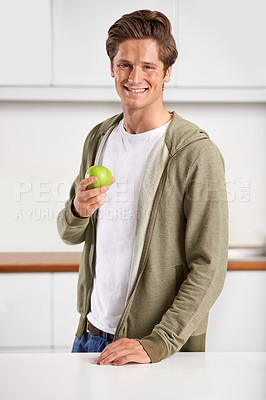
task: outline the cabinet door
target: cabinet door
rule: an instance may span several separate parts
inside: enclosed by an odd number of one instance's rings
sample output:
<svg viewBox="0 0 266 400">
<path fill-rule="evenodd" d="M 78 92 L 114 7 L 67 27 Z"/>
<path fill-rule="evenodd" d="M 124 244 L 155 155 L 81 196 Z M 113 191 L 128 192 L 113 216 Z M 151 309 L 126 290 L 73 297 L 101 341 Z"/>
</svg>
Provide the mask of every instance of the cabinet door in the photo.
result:
<svg viewBox="0 0 266 400">
<path fill-rule="evenodd" d="M 180 56 L 178 62 L 179 85 L 189 87 L 258 87 L 266 85 L 266 55 L 265 48 L 266 26 L 265 22 L 266 8 L 266 2 L 262 0 L 247 1 L 237 0 L 225 0 L 221 2 L 210 0 L 179 0 L 179 44 Z"/>
<path fill-rule="evenodd" d="M 54 48 L 54 85 L 78 85 L 96 87 L 113 86 L 113 81 L 110 75 L 109 59 L 106 52 L 105 44 L 109 27 L 119 18 L 124 14 L 139 9 L 145 9 L 158 10 L 166 14 L 172 22 L 174 35 L 176 28 L 176 0 L 166 0 L 162 2 L 159 0 L 148 0 L 144 1 L 138 0 L 131 4 L 122 0 L 111 1 L 105 0 L 98 2 L 92 2 L 85 0 L 68 1 L 60 0 L 54 0 L 53 4 Z M 175 69 L 173 69 L 171 84 L 176 83 L 176 78 Z"/>
<path fill-rule="evenodd" d="M 0 347 L 3 351 L 3 347 L 29 347 L 50 346 L 50 274 L 44 273 L 8 273 L 0 275 Z"/>
<path fill-rule="evenodd" d="M 214 304 L 210 311 L 206 343 L 208 352 L 266 352 L 266 322 L 265 315 L 266 293 L 265 289 L 266 285 L 266 271 L 228 271 L 227 274 L 224 287 L 220 295 Z"/>
<path fill-rule="evenodd" d="M 0 0 L 0 48 L 1 52 L 0 73 L 0 85 L 49 85 L 51 81 L 52 51 L 51 28 L 51 4 L 50 0 Z"/>
<path fill-rule="evenodd" d="M 77 328 L 79 319 L 79 315 L 77 311 L 77 286 L 78 274 L 72 272 L 70 273 L 54 273 L 53 276 L 53 296 L 54 306 L 53 325 L 54 345 L 56 350 L 60 350 L 60 347 L 64 347 L 71 351 L 72 346 Z"/>
</svg>

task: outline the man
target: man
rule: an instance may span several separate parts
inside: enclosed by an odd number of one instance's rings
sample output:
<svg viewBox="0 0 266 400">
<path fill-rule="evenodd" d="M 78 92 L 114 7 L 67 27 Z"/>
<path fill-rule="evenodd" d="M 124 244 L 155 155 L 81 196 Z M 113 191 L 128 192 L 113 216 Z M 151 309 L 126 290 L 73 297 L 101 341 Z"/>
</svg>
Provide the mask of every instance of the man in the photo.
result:
<svg viewBox="0 0 266 400">
<path fill-rule="evenodd" d="M 60 237 L 68 244 L 77 244 L 85 242 L 79 270 L 78 291 L 78 308 L 80 319 L 72 352 L 102 352 L 94 363 L 121 365 L 130 362 L 143 363 L 156 362 L 179 351 L 205 351 L 205 338 L 207 326 L 208 312 L 222 290 L 227 266 L 228 222 L 223 160 L 219 150 L 204 131 L 174 112 L 168 112 L 163 105 L 163 87 L 170 79 L 172 66 L 178 55 L 169 20 L 161 12 L 141 10 L 123 16 L 109 28 L 106 45 L 116 89 L 121 101 L 123 112 L 99 124 L 90 132 L 85 141 L 80 171 L 70 190 L 70 197 L 57 219 Z M 111 186 L 87 190 L 87 186 L 94 181 L 95 177 L 84 178 L 86 170 L 92 165 L 108 166 L 113 176 Z"/>
</svg>

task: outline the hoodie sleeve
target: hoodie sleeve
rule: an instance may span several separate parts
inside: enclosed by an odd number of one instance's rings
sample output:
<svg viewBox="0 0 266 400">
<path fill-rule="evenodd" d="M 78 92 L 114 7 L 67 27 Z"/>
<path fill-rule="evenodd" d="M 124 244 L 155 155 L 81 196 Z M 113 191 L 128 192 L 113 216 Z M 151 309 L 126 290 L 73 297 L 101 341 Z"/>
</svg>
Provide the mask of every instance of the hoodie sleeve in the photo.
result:
<svg viewBox="0 0 266 400">
<path fill-rule="evenodd" d="M 59 235 L 64 242 L 69 245 L 75 245 L 84 242 L 85 238 L 86 229 L 91 220 L 91 217 L 85 218 L 79 218 L 73 215 L 71 207 L 78 187 L 81 180 L 84 179 L 85 174 L 88 167 L 92 162 L 90 148 L 90 141 L 93 140 L 95 132 L 97 132 L 99 125 L 91 130 L 86 139 L 83 148 L 82 159 L 79 172 L 76 178 L 72 184 L 70 189 L 69 198 L 66 202 L 64 207 L 58 215 L 57 220 L 57 226 Z"/>
<path fill-rule="evenodd" d="M 90 221 L 90 218 L 78 218 L 72 213 L 71 206 L 75 196 L 77 186 L 81 179 L 80 179 L 79 175 L 73 183 L 70 190 L 70 197 L 66 203 L 64 209 L 60 211 L 57 220 L 57 226 L 59 235 L 64 242 L 69 245 L 73 245 L 82 243 L 85 239 L 85 232 L 88 225 Z"/>
<path fill-rule="evenodd" d="M 171 306 L 163 316 L 159 324 L 155 326 L 151 334 L 139 340 L 154 363 L 179 351 L 195 331 L 218 297 L 223 287 L 226 274 L 228 257 L 228 210 L 224 172 L 224 163 L 220 151 L 211 141 L 208 146 L 202 150 L 190 167 L 187 179 L 183 206 L 186 219 L 185 247 L 186 261 L 189 271 L 178 292 Z"/>
<path fill-rule="evenodd" d="M 71 208 L 79 183 L 84 177 L 87 170 L 94 162 L 97 150 L 97 145 L 101 135 L 105 134 L 108 130 L 122 119 L 123 114 L 121 113 L 102 122 L 95 126 L 89 133 L 84 143 L 82 155 L 82 161 L 80 167 L 79 173 L 72 185 L 70 191 L 69 198 L 65 204 L 65 208 L 58 214 L 57 223 L 58 231 L 61 238 L 66 244 L 73 245 L 82 243 L 85 239 L 86 229 L 92 220 L 90 217 L 81 219 L 75 216 L 72 212 Z"/>
</svg>

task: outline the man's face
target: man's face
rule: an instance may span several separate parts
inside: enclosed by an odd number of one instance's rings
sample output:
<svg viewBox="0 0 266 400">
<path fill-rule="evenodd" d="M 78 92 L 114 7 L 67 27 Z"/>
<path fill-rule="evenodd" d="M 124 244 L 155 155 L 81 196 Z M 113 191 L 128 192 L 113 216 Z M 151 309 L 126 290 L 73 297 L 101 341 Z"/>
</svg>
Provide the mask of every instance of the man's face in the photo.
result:
<svg viewBox="0 0 266 400">
<path fill-rule="evenodd" d="M 164 66 L 158 57 L 158 43 L 152 39 L 130 39 L 121 43 L 117 53 L 113 60 L 113 64 L 111 67 L 111 74 L 115 79 L 115 86 L 118 94 L 121 99 L 122 105 L 128 108 L 141 109 L 156 105 L 162 106 L 162 88 L 164 81 L 167 82 L 170 80 L 171 66 L 164 75 Z"/>
</svg>

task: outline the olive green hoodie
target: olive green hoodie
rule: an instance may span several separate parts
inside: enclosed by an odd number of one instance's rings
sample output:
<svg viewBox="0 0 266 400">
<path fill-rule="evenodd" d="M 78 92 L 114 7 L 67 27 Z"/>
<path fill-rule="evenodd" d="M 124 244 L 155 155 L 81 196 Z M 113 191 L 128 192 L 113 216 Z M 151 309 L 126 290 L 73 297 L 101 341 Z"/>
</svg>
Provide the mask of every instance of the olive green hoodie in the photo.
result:
<svg viewBox="0 0 266 400">
<path fill-rule="evenodd" d="M 173 112 L 173 118 L 165 136 L 157 141 L 148 159 L 139 197 L 137 223 L 129 283 L 127 302 L 116 331 L 114 340 L 125 337 L 138 339 L 151 358 L 152 362 L 156 362 L 179 351 L 204 351 L 208 316 L 209 311 L 222 290 L 227 270 L 228 240 L 228 212 L 224 172 L 224 162 L 219 150 L 206 133 L 195 125 Z M 80 314 L 80 320 L 76 335 L 80 338 L 84 330 L 87 315 L 90 309 L 90 298 L 93 282 L 94 271 L 95 231 L 97 223 L 97 211 L 89 218 L 81 219 L 74 216 L 71 210 L 71 205 L 78 185 L 91 165 L 96 164 L 104 144 L 113 128 L 124 116 L 119 114 L 94 127 L 85 140 L 80 171 L 70 190 L 70 196 L 64 208 L 58 215 L 58 231 L 63 241 L 68 244 L 77 244 L 85 242 L 79 269 L 78 292 L 78 310 Z"/>
</svg>

